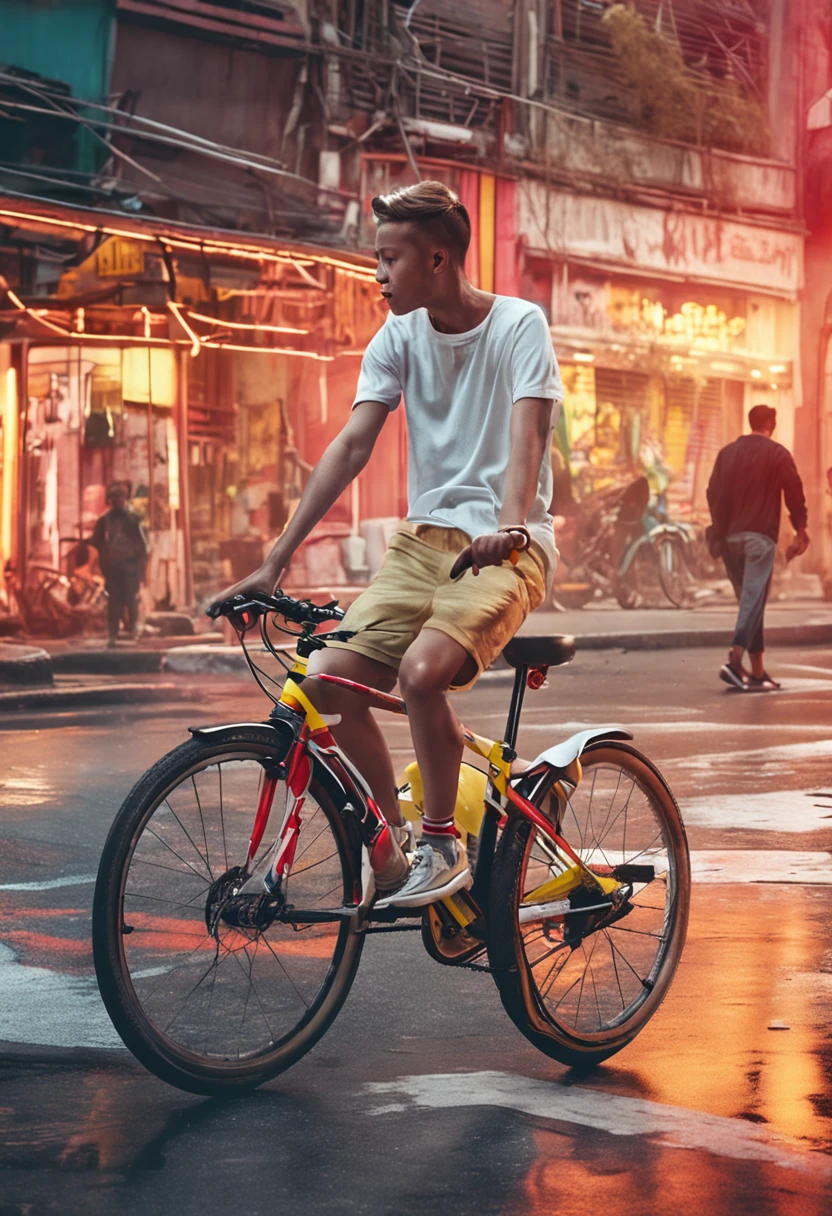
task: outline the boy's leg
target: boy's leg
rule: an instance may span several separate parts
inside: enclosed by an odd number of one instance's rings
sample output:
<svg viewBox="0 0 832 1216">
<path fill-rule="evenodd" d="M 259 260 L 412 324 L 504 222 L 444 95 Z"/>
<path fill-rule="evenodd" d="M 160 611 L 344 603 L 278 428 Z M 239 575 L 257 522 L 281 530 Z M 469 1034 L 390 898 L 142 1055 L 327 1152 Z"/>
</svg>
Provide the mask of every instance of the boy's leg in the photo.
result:
<svg viewBox="0 0 832 1216">
<path fill-rule="evenodd" d="M 454 812 L 463 744 L 461 726 L 447 699 L 447 691 L 451 685 L 465 684 L 477 675 L 477 664 L 460 643 L 441 630 L 426 627 L 405 653 L 399 672 L 400 689 L 407 704 L 412 736 L 424 788 L 424 807 L 421 838 L 407 881 L 387 902 L 400 906 L 419 907 L 450 894 L 471 883 L 466 848 L 458 839 L 454 824 Z"/>
<path fill-rule="evenodd" d="M 466 685 L 477 673 L 477 664 L 461 644 L 442 631 L 427 626 L 406 652 L 399 671 L 400 690 L 407 705 L 413 743 L 421 774 L 425 801 L 423 826 L 429 831 L 431 823 L 442 823 L 453 818 L 463 747 L 462 730 L 458 719 L 447 698 L 447 692 L 451 685 Z"/>
<path fill-rule="evenodd" d="M 403 823 L 398 803 L 395 774 L 391 757 L 382 732 L 365 698 L 344 688 L 310 679 L 305 690 L 320 714 L 341 716 L 341 722 L 331 727 L 334 738 L 368 783 L 379 807 L 388 822 L 399 826 Z M 391 692 L 396 682 L 396 673 L 393 668 L 353 651 L 332 648 L 313 653 L 309 661 L 308 672 L 310 676 L 325 673 L 352 680 L 384 692 Z"/>
</svg>

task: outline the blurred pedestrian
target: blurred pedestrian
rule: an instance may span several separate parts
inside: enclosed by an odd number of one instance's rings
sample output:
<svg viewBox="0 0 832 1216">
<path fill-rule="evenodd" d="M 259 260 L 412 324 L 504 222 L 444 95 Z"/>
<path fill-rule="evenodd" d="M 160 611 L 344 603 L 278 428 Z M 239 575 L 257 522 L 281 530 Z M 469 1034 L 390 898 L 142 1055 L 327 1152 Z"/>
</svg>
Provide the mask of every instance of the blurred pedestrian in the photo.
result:
<svg viewBox="0 0 832 1216">
<path fill-rule="evenodd" d="M 776 553 L 783 498 L 796 534 L 786 551 L 787 562 L 805 552 L 809 544 L 806 503 L 802 483 L 791 453 L 771 438 L 776 426 L 776 409 L 760 403 L 751 409 L 748 416 L 751 434 L 741 436 L 718 453 L 706 495 L 713 523 L 708 530 L 708 542 L 712 557 L 722 556 L 739 603 L 738 617 L 727 663 L 722 666 L 719 678 L 740 691 L 770 691 L 781 687 L 765 671 L 763 620 Z M 751 666 L 750 674 L 742 665 L 743 655 L 747 650 Z"/>
<path fill-rule="evenodd" d="M 90 543 L 97 549 L 108 598 L 108 647 L 116 646 L 120 623 L 126 613 L 128 634 L 133 640 L 137 637 L 138 591 L 145 574 L 148 552 L 148 544 L 140 519 L 127 507 L 128 491 L 124 482 L 118 481 L 109 484 L 107 495 L 109 510 L 97 520 Z"/>
</svg>

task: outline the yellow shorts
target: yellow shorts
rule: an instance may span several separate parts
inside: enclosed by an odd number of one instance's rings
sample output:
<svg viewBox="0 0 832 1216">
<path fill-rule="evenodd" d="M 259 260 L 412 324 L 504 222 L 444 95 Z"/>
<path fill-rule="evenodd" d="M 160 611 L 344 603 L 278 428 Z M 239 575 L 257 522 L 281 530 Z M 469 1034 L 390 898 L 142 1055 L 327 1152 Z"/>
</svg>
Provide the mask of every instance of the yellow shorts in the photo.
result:
<svg viewBox="0 0 832 1216">
<path fill-rule="evenodd" d="M 340 628 L 357 633 L 349 642 L 331 643 L 327 646 L 348 649 L 397 669 L 405 653 L 424 627 L 440 630 L 459 642 L 477 662 L 477 676 L 463 687 L 470 687 L 482 671 L 492 663 L 532 611 L 539 606 L 545 596 L 545 567 L 541 551 L 534 545 L 520 555 L 517 567 L 509 563 L 483 568 L 476 578 L 469 569 L 455 582 L 448 575 L 457 556 L 470 540 L 461 530 L 424 524 L 406 524 L 393 535 L 378 574 L 368 589 L 350 606 Z"/>
</svg>

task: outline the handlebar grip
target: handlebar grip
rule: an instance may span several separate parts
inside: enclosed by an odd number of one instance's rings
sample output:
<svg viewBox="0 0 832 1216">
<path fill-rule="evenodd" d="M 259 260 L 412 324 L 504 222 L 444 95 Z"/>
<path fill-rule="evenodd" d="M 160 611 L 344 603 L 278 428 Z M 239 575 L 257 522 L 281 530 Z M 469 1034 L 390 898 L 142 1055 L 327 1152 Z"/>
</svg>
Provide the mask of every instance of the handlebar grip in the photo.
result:
<svg viewBox="0 0 832 1216">
<path fill-rule="evenodd" d="M 316 605 L 307 600 L 301 601 L 280 593 L 273 595 L 254 591 L 247 596 L 241 593 L 226 600 L 213 602 L 205 612 L 212 620 L 224 615 L 233 621 L 235 616 L 248 628 L 260 616 L 274 613 L 300 625 L 310 623 L 319 624 L 329 621 L 341 621 L 346 613 L 333 601 L 326 605 Z M 248 615 L 252 620 L 245 620 Z"/>
</svg>

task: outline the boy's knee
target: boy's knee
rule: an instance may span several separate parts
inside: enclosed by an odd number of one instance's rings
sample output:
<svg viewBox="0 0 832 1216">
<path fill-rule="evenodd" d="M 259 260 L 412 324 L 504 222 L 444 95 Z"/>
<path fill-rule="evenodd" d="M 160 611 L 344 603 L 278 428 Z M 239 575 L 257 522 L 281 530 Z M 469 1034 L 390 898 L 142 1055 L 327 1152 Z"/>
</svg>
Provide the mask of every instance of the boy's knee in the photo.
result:
<svg viewBox="0 0 832 1216">
<path fill-rule="evenodd" d="M 429 696 L 446 691 L 450 684 L 443 671 L 426 656 L 411 656 L 406 655 L 399 670 L 399 685 L 404 700 Z"/>
</svg>

